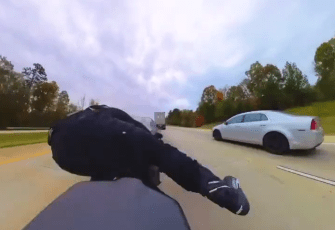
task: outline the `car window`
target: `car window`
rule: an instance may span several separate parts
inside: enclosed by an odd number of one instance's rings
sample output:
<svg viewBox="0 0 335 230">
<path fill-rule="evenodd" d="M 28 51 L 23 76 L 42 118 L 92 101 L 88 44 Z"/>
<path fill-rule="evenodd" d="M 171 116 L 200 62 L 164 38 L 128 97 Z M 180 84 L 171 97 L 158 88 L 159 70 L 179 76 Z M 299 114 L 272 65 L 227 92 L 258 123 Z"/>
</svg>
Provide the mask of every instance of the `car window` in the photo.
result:
<svg viewBox="0 0 335 230">
<path fill-rule="evenodd" d="M 261 114 L 261 121 L 265 121 L 268 120 L 267 116 L 265 114 Z"/>
<path fill-rule="evenodd" d="M 244 122 L 250 122 L 261 121 L 261 115 L 263 114 L 247 114 L 246 116 L 245 114 Z"/>
<path fill-rule="evenodd" d="M 244 115 L 240 115 L 240 116 L 235 117 L 227 121 L 227 124 L 241 123 Z"/>
</svg>

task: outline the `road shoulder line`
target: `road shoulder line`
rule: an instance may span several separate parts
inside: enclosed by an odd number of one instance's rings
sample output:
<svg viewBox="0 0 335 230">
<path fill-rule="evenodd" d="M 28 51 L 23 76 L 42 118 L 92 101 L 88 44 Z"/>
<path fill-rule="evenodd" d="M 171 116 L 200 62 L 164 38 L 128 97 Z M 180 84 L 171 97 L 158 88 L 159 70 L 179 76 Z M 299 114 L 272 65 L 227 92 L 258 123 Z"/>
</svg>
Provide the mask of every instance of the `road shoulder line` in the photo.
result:
<svg viewBox="0 0 335 230">
<path fill-rule="evenodd" d="M 43 151 L 45 152 L 38 153 L 23 157 L 9 159 L 4 161 L 0 162 L 0 165 L 2 165 L 16 162 L 32 158 L 44 155 L 50 153 L 51 153 L 49 149 L 48 151 Z"/>
<path fill-rule="evenodd" d="M 282 170 L 286 171 L 302 176 L 315 180 L 321 182 L 331 185 L 335 186 L 335 181 L 330 180 L 319 177 L 309 174 L 295 170 L 285 167 L 281 166 L 277 166 L 277 168 Z"/>
</svg>

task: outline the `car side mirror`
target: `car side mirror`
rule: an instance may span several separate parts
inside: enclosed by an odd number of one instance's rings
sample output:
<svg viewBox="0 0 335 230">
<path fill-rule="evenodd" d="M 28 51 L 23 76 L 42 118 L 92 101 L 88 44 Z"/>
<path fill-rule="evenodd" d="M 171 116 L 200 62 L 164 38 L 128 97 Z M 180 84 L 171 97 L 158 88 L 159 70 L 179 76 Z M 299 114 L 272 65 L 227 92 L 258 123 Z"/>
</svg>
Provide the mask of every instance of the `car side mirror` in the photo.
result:
<svg viewBox="0 0 335 230">
<path fill-rule="evenodd" d="M 228 125 L 228 124 L 225 120 L 223 123 L 224 125 Z"/>
<path fill-rule="evenodd" d="M 155 133 L 155 135 L 154 136 L 158 139 L 162 139 L 163 137 L 164 136 L 160 133 Z"/>
</svg>

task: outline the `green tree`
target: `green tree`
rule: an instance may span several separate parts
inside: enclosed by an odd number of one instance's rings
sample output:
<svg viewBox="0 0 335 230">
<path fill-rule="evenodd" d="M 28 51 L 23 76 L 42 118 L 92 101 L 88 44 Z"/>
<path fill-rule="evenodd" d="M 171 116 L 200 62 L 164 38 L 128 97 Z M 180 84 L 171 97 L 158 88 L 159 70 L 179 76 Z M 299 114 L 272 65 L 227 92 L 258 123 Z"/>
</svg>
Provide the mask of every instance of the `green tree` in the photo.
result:
<svg viewBox="0 0 335 230">
<path fill-rule="evenodd" d="M 335 45 L 335 37 L 331 39 L 330 39 L 328 43 L 333 46 L 334 49 Z"/>
<path fill-rule="evenodd" d="M 173 112 L 171 109 L 168 113 L 167 119 L 168 118 L 170 118 L 172 116 Z"/>
<path fill-rule="evenodd" d="M 227 99 L 218 103 L 215 112 L 215 117 L 217 121 L 222 121 L 226 120 L 232 116 L 236 114 L 236 109 L 235 102 L 231 99 Z"/>
<path fill-rule="evenodd" d="M 56 82 L 52 81 L 53 82 L 39 82 L 36 86 L 33 93 L 32 110 L 35 111 L 44 112 L 48 111 L 55 110 L 56 105 L 56 101 L 58 97 L 58 94 L 59 88 Z"/>
<path fill-rule="evenodd" d="M 171 124 L 174 125 L 181 125 L 181 111 L 177 108 L 176 108 L 172 111 L 171 116 Z"/>
<path fill-rule="evenodd" d="M 215 104 L 217 101 L 217 94 L 218 90 L 214 87 L 216 86 L 211 85 L 211 86 L 206 87 L 203 91 L 201 98 L 201 103 Z"/>
<path fill-rule="evenodd" d="M 335 61 L 335 54 L 334 47 L 328 42 L 326 42 L 322 44 L 317 48 L 314 58 L 314 69 L 318 76 L 323 77 L 323 74 L 330 73 L 334 70 L 335 64 L 334 59 Z"/>
<path fill-rule="evenodd" d="M 178 109 L 176 108 L 172 111 L 170 110 L 167 117 L 167 123 L 171 125 L 180 125 L 181 123 L 181 111 Z"/>
<path fill-rule="evenodd" d="M 5 126 L 20 126 L 20 124 L 25 122 L 27 118 L 28 100 L 28 92 L 22 79 L 17 73 L 10 73 L 6 76 L 1 76 L 0 79 L 1 84 L 0 95 L 0 121 L 0 126 L 4 127 Z"/>
<path fill-rule="evenodd" d="M 31 124 L 34 126 L 49 126 L 56 118 L 55 114 L 57 107 L 57 103 L 59 87 L 55 81 L 51 82 L 40 82 L 35 85 L 34 90 L 32 95 L 31 112 Z"/>
<path fill-rule="evenodd" d="M 216 106 L 215 115 L 215 120 L 220 121 L 224 119 L 225 118 L 224 109 L 226 100 L 225 100 L 218 102 Z"/>
<path fill-rule="evenodd" d="M 9 62 L 5 56 L 0 55 L 0 70 L 2 74 L 7 73 L 7 74 L 11 71 L 13 71 L 14 67 L 14 66 L 10 61 Z"/>
<path fill-rule="evenodd" d="M 58 96 L 57 106 L 56 113 L 56 120 L 65 118 L 69 111 L 69 102 L 70 100 L 67 91 L 62 91 Z"/>
<path fill-rule="evenodd" d="M 335 89 L 334 91 L 335 85 L 335 49 L 333 45 L 328 42 L 326 42 L 322 44 L 317 48 L 314 58 L 314 67 L 316 74 L 317 72 L 318 80 L 316 84 L 316 87 L 320 93 L 320 100 L 330 100 L 335 99 Z"/>
<path fill-rule="evenodd" d="M 252 97 L 250 90 L 249 92 L 248 86 L 249 80 L 246 78 L 242 80 L 238 86 L 241 87 L 241 88 L 243 91 L 244 98 L 247 99 L 251 98 L 251 95 Z"/>
<path fill-rule="evenodd" d="M 248 82 L 247 87 L 251 94 L 258 98 L 262 96 L 261 93 L 261 89 L 264 88 L 266 81 L 266 79 L 264 75 L 264 67 L 258 62 L 251 64 L 250 70 L 246 71 L 247 80 L 246 81 Z"/>
<path fill-rule="evenodd" d="M 69 114 L 76 112 L 80 110 L 78 106 L 72 103 L 70 103 L 68 113 Z"/>
<path fill-rule="evenodd" d="M 24 123 L 28 121 L 28 92 L 26 87 L 24 83 L 23 76 L 13 70 L 14 66 L 6 57 L 0 56 L 0 127 L 13 126 L 19 126 Z"/>
<path fill-rule="evenodd" d="M 236 105 L 235 112 L 237 114 L 245 112 L 245 102 L 241 100 L 238 100 Z"/>
<path fill-rule="evenodd" d="M 181 126 L 188 127 L 195 127 L 195 122 L 196 114 L 191 110 L 182 110 L 181 113 Z"/>
<path fill-rule="evenodd" d="M 210 123 L 214 121 L 215 119 L 215 112 L 216 106 L 215 104 L 211 104 L 207 102 L 203 102 L 205 103 L 200 103 L 198 108 L 196 112 L 205 117 L 205 123 Z"/>
<path fill-rule="evenodd" d="M 44 82 L 47 81 L 47 75 L 42 65 L 38 63 L 34 63 L 34 68 L 28 67 L 23 68 L 22 74 L 23 74 L 26 80 L 26 82 L 29 88 L 31 88 L 36 84 L 40 82 Z"/>
<path fill-rule="evenodd" d="M 283 90 L 282 92 L 284 80 L 282 76 L 280 71 L 275 65 L 269 64 L 264 67 L 258 62 L 252 64 L 249 70 L 246 72 L 247 78 L 246 83 L 247 81 L 247 87 L 250 93 L 250 96 L 260 99 L 260 109 L 279 109 L 283 108 L 282 98 L 283 96 Z"/>
<path fill-rule="evenodd" d="M 63 117 L 72 110 L 77 110 L 78 108 L 72 104 L 69 107 L 69 97 L 66 91 L 63 91 L 58 95 L 59 88 L 56 82 L 47 82 L 45 70 L 40 64 L 35 63 L 33 68 L 24 68 L 21 74 L 14 71 L 14 65 L 5 57 L 0 55 L 0 127 L 13 126 L 48 126 L 55 120 Z"/>
<path fill-rule="evenodd" d="M 203 91 L 199 105 L 197 111 L 200 115 L 204 116 L 206 124 L 214 121 L 215 119 L 215 108 L 218 101 L 217 96 L 218 90 L 212 85 L 207 87 L 203 90 Z"/>
<path fill-rule="evenodd" d="M 226 99 L 227 95 L 227 93 L 230 87 L 227 85 L 225 85 L 225 87 L 219 89 L 218 91 L 222 93 L 223 95 L 223 99 Z"/>
<path fill-rule="evenodd" d="M 227 98 L 232 100 L 233 101 L 239 101 L 246 100 L 247 98 L 247 96 L 243 88 L 241 87 L 243 86 L 237 85 L 239 86 L 234 86 L 230 87 L 228 91 L 227 92 Z"/>
<path fill-rule="evenodd" d="M 287 107 L 299 106 L 303 106 L 307 104 L 312 101 L 313 101 L 312 95 L 311 94 L 313 90 L 309 83 L 306 75 L 303 75 L 302 71 L 297 67 L 295 63 L 291 63 L 287 62 L 283 70 L 282 69 L 283 76 L 285 80 L 284 89 L 283 89 L 285 97 L 284 96 L 285 103 Z"/>
</svg>

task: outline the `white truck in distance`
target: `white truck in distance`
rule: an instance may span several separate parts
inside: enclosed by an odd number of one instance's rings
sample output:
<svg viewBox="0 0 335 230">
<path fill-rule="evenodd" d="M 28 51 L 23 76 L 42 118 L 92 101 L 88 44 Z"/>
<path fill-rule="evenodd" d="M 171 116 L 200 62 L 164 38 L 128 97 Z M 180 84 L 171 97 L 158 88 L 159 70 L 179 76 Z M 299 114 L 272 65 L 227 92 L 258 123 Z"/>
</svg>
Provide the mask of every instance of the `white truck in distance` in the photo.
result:
<svg viewBox="0 0 335 230">
<path fill-rule="evenodd" d="M 166 128 L 165 112 L 155 112 L 154 115 L 155 122 L 157 126 L 158 129 L 165 130 Z"/>
</svg>

